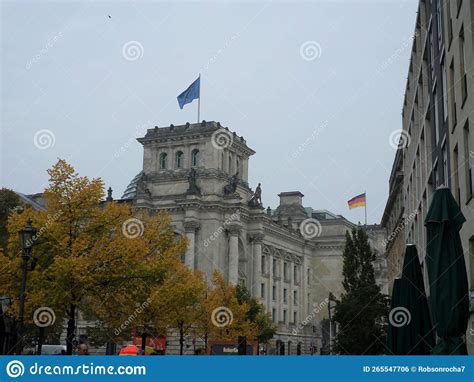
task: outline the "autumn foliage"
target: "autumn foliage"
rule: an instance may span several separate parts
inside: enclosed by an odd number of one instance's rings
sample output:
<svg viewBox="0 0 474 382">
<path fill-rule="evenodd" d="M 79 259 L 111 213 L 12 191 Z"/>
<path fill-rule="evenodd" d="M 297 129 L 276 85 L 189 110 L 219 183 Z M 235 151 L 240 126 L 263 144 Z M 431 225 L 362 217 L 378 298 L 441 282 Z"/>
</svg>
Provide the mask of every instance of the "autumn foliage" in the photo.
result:
<svg viewBox="0 0 474 382">
<path fill-rule="evenodd" d="M 128 203 L 104 202 L 104 185 L 102 179 L 91 179 L 78 175 L 72 166 L 60 159 L 49 171 L 49 185 L 44 192 L 46 211 L 27 208 L 22 214 L 11 212 L 8 221 L 8 250 L 1 253 L 0 295 L 12 297 L 13 303 L 7 314 L 15 318 L 18 313 L 18 297 L 21 279 L 21 253 L 17 233 L 30 218 L 37 231 L 32 252 L 36 265 L 28 274 L 25 309 L 25 322 L 32 325 L 34 312 L 41 307 L 49 307 L 55 312 L 55 326 L 67 326 L 67 353 L 72 354 L 78 310 L 92 321 L 106 342 L 129 341 L 132 331 L 156 335 L 175 330 L 180 333 L 181 341 L 190 331 L 203 338 L 235 339 L 238 335 L 246 335 L 252 339 L 258 337 L 259 329 L 247 317 L 249 305 L 238 301 L 235 287 L 226 283 L 220 274 L 215 273 L 212 282 L 208 284 L 200 272 L 192 272 L 180 260 L 186 249 L 186 239 L 174 233 L 170 218 L 164 211 L 152 214 L 145 211 L 136 211 Z M 213 310 L 226 306 L 232 313 L 232 322 L 224 326 L 216 326 L 212 319 Z"/>
</svg>

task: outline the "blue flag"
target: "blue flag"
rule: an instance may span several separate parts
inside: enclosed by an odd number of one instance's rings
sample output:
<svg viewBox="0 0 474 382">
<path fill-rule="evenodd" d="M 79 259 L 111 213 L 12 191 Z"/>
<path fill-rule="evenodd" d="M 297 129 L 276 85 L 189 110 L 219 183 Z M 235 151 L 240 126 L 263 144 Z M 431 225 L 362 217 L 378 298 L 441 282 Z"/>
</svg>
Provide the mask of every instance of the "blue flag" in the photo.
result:
<svg viewBox="0 0 474 382">
<path fill-rule="evenodd" d="M 198 77 L 188 88 L 177 97 L 178 102 L 181 109 L 183 109 L 184 105 L 185 105 L 200 97 L 200 77 Z"/>
</svg>

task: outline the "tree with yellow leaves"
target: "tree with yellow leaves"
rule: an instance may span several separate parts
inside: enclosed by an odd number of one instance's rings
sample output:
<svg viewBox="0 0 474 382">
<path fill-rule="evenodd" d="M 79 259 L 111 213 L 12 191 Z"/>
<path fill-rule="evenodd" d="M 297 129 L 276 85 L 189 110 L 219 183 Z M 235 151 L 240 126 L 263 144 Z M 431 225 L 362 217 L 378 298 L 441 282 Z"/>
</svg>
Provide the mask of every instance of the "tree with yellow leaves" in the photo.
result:
<svg viewBox="0 0 474 382">
<path fill-rule="evenodd" d="M 201 333 L 206 339 L 215 340 L 237 340 L 238 336 L 245 336 L 250 340 L 254 340 L 258 334 L 258 330 L 254 323 L 248 320 L 247 316 L 250 306 L 245 302 L 240 303 L 237 297 L 236 288 L 234 285 L 227 283 L 219 272 L 214 272 L 212 280 L 212 285 L 208 291 L 204 306 L 204 323 L 201 328 Z"/>
<path fill-rule="evenodd" d="M 184 339 L 191 329 L 202 326 L 205 320 L 205 315 L 204 305 L 206 294 L 206 284 L 200 271 L 194 272 L 181 263 L 172 268 L 172 272 L 161 285 L 156 286 L 151 296 L 151 305 L 153 308 L 153 315 L 156 327 L 164 327 L 168 331 L 173 330 L 177 330 L 179 335 L 180 349 L 180 355 L 183 355 L 184 349 Z"/>
<path fill-rule="evenodd" d="M 22 214 L 10 214 L 8 225 L 9 238 L 8 253 L 4 258 L 5 268 L 0 274 L 1 295 L 17 296 L 21 277 L 20 267 L 21 253 L 16 235 L 28 218 L 39 231 L 34 238 L 32 254 L 38 264 L 28 275 L 25 309 L 26 317 L 32 318 L 35 311 L 42 306 L 53 310 L 56 321 L 67 320 L 67 354 L 72 354 L 77 309 L 91 309 L 95 315 L 109 320 L 105 323 L 109 330 L 120 323 L 134 309 L 137 302 L 147 301 L 154 287 L 164 281 L 168 271 L 179 259 L 186 247 L 186 241 L 175 235 L 170 225 L 170 218 L 164 214 L 150 216 L 146 214 L 133 215 L 129 205 L 113 202 L 103 203 L 104 185 L 101 179 L 91 179 L 79 176 L 71 165 L 60 159 L 49 171 L 49 187 L 45 190 L 46 212 L 28 209 Z M 14 300 L 12 314 L 18 311 L 18 301 Z M 115 313 L 116 320 L 111 320 Z"/>
</svg>

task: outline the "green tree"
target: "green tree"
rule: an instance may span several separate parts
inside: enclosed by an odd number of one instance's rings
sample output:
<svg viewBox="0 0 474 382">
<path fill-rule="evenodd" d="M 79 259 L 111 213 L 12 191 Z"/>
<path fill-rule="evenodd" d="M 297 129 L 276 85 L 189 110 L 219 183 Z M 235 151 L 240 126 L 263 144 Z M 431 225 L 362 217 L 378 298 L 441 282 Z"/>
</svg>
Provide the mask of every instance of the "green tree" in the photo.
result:
<svg viewBox="0 0 474 382">
<path fill-rule="evenodd" d="M 334 321 L 338 323 L 338 330 L 335 341 L 335 351 L 340 354 L 352 355 L 371 354 L 383 354 L 386 334 L 386 320 L 389 308 L 387 297 L 380 293 L 380 287 L 376 284 L 373 263 L 376 258 L 375 252 L 370 246 L 367 234 L 363 227 L 353 228 L 352 233 L 346 232 L 346 240 L 343 255 L 343 282 L 344 292 L 336 303 Z"/>
<path fill-rule="evenodd" d="M 17 194 L 13 191 L 3 187 L 0 191 L 0 250 L 7 254 L 8 233 L 7 228 L 8 218 L 10 214 L 14 211 L 16 207 L 20 205 L 20 199 Z"/>
<path fill-rule="evenodd" d="M 186 241 L 176 236 L 171 228 L 169 215 L 161 213 L 153 215 L 134 213 L 128 205 L 114 202 L 102 204 L 104 193 L 104 185 L 101 179 L 91 179 L 78 175 L 72 166 L 60 159 L 48 172 L 50 177 L 48 186 L 44 193 L 46 201 L 46 212 L 27 209 L 20 215 L 10 214 L 8 223 L 9 241 L 9 253 L 3 256 L 4 269 L 0 274 L 0 295 L 17 296 L 21 279 L 20 263 L 21 257 L 16 233 L 25 223 L 26 219 L 31 219 L 38 232 L 34 239 L 32 254 L 37 260 L 37 267 L 28 274 L 25 308 L 25 320 L 32 322 L 33 314 L 38 308 L 45 307 L 53 309 L 57 325 L 67 320 L 66 353 L 72 354 L 77 311 L 88 311 L 100 320 L 111 338 L 128 316 L 136 311 L 136 305 L 145 303 L 156 285 L 162 283 L 172 265 L 179 260 L 186 247 Z M 136 323 L 147 324 L 149 307 L 146 303 L 137 315 Z M 18 301 L 14 299 L 12 315 L 18 312 Z M 127 325 L 126 330 L 130 329 L 131 325 Z"/>
<path fill-rule="evenodd" d="M 189 333 L 191 329 L 202 326 L 204 322 L 204 305 L 207 286 L 201 273 L 192 271 L 185 265 L 181 263 L 177 263 L 174 267 L 172 273 L 162 284 L 156 287 L 152 294 L 151 301 L 151 306 L 154 308 L 155 326 L 164 328 L 167 330 L 177 329 L 179 335 L 180 349 L 180 355 L 184 355 L 184 348 L 185 336 Z"/>
<path fill-rule="evenodd" d="M 273 323 L 270 314 L 265 312 L 265 307 L 254 297 L 252 297 L 248 289 L 244 286 L 239 284 L 236 288 L 236 295 L 239 303 L 246 303 L 249 307 L 247 314 L 247 320 L 254 323 L 257 329 L 257 334 L 256 338 L 259 343 L 266 343 L 276 334 L 276 328 Z"/>
</svg>

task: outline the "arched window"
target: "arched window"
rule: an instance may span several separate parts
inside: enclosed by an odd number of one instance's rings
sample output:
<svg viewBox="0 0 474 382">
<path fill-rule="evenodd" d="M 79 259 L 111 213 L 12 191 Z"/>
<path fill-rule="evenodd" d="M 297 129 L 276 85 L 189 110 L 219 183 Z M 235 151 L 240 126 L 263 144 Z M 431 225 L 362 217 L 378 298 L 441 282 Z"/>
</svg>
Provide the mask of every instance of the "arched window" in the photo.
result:
<svg viewBox="0 0 474 382">
<path fill-rule="evenodd" d="M 198 149 L 194 149 L 192 152 L 191 161 L 191 166 L 193 167 L 198 166 L 199 162 L 199 151 Z"/>
<path fill-rule="evenodd" d="M 165 153 L 161 153 L 159 159 L 159 163 L 160 169 L 166 169 L 167 163 L 167 154 Z"/>
<path fill-rule="evenodd" d="M 182 151 L 178 151 L 177 153 L 176 151 L 175 165 L 177 169 L 183 168 L 183 162 L 184 156 Z"/>
<path fill-rule="evenodd" d="M 232 158 L 229 154 L 228 161 L 228 172 L 229 174 L 232 173 Z"/>
</svg>

